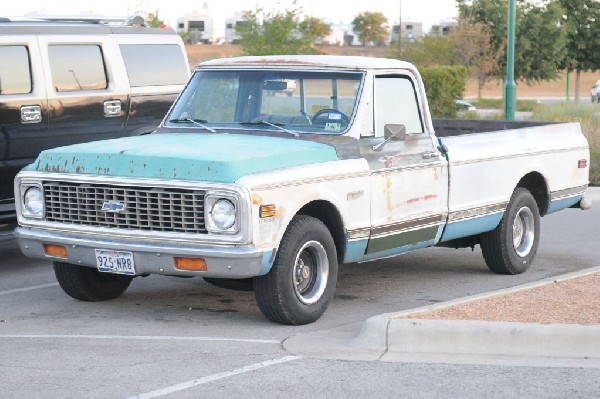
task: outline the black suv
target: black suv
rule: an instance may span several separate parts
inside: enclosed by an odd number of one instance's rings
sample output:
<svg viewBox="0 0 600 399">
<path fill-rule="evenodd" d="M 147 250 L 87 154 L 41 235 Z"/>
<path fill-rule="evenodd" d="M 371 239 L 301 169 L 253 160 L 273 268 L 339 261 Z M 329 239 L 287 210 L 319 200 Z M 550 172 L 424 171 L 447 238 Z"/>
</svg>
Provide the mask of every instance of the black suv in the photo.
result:
<svg viewBox="0 0 600 399">
<path fill-rule="evenodd" d="M 0 224 L 15 220 L 13 180 L 20 169 L 33 161 L 41 150 L 82 142 L 135 135 L 154 131 L 189 78 L 189 69 L 183 41 L 173 30 L 145 27 L 140 17 L 118 23 L 114 20 L 86 18 L 78 19 L 59 18 L 9 19 L 0 17 Z"/>
</svg>

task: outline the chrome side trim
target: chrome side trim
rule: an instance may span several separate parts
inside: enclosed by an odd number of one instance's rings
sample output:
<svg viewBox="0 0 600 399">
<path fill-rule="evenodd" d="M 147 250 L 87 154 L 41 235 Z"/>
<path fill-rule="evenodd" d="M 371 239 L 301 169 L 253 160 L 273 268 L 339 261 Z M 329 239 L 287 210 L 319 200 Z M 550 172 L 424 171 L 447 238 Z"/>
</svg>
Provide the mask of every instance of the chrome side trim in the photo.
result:
<svg viewBox="0 0 600 399">
<path fill-rule="evenodd" d="M 475 208 L 458 211 L 450 212 L 448 216 L 448 223 L 454 222 L 471 218 L 483 216 L 500 212 L 504 211 L 508 207 L 508 202 L 509 201 Z"/>
<path fill-rule="evenodd" d="M 312 184 L 322 183 L 332 181 L 352 179 L 351 178 L 367 177 L 371 175 L 371 171 L 363 171 L 359 172 L 347 174 L 338 174 L 329 176 L 300 179 L 292 181 L 268 184 L 264 184 L 258 185 L 253 187 L 253 191 L 267 190 L 291 187 Z"/>
<path fill-rule="evenodd" d="M 438 167 L 442 167 L 446 165 L 446 163 L 442 161 L 435 161 L 437 162 L 424 163 L 402 166 L 378 169 L 372 171 L 372 174 L 375 175 L 386 173 L 391 173 L 399 171 L 408 171 L 426 169 Z"/>
<path fill-rule="evenodd" d="M 396 234 L 402 232 L 421 229 L 438 225 L 443 224 L 443 214 L 434 215 L 410 220 L 371 227 L 371 238 L 379 237 L 383 237 Z"/>
<path fill-rule="evenodd" d="M 347 233 L 348 240 L 356 240 L 368 238 L 370 236 L 371 230 L 370 228 L 362 228 L 358 229 L 348 230 Z"/>
<path fill-rule="evenodd" d="M 520 154 L 508 155 L 486 158 L 480 158 L 471 160 L 457 161 L 450 161 L 450 166 L 457 166 L 475 163 L 487 162 L 491 161 L 506 160 L 518 158 L 529 157 L 533 155 L 546 155 L 558 153 L 563 153 L 573 151 L 588 150 L 588 146 L 582 146 L 578 147 L 575 147 L 563 149 L 550 150 L 542 151 L 532 151 Z"/>
<path fill-rule="evenodd" d="M 552 201 L 555 200 L 578 195 L 583 195 L 586 191 L 588 187 L 588 185 L 581 185 L 583 186 L 574 187 L 561 190 L 559 190 L 551 192 L 550 196 Z"/>
</svg>

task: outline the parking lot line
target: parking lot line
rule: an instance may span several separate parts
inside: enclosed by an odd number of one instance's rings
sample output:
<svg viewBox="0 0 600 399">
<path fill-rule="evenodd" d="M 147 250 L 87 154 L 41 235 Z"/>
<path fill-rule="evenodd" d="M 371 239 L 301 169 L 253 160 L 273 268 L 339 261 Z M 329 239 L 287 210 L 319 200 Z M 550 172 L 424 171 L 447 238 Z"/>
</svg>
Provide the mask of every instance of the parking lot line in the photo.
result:
<svg viewBox="0 0 600 399">
<path fill-rule="evenodd" d="M 229 371 L 215 374 L 189 381 L 177 384 L 157 390 L 141 394 L 128 398 L 129 399 L 149 399 L 163 396 L 204 384 L 218 380 L 253 371 L 263 368 L 296 360 L 301 358 L 301 356 L 286 356 L 278 359 L 274 359 L 259 363 L 252 364 L 244 367 Z"/>
<path fill-rule="evenodd" d="M 57 283 L 48 283 L 50 284 L 45 284 L 34 286 L 27 287 L 16 289 L 1 291 L 0 292 L 0 296 L 2 295 L 6 295 L 16 293 L 24 292 L 29 291 L 46 288 L 50 287 L 54 287 L 60 285 Z"/>
<path fill-rule="evenodd" d="M 63 335 L 59 334 L 53 335 L 44 335 L 22 334 L 16 335 L 4 334 L 0 334 L 0 338 L 27 339 L 75 339 L 110 340 L 163 340 L 167 341 L 171 340 L 192 341 L 221 341 L 247 343 L 272 344 L 280 344 L 282 341 L 274 340 L 249 339 L 239 338 L 215 337 L 175 336 L 133 336 L 111 335 Z"/>
</svg>

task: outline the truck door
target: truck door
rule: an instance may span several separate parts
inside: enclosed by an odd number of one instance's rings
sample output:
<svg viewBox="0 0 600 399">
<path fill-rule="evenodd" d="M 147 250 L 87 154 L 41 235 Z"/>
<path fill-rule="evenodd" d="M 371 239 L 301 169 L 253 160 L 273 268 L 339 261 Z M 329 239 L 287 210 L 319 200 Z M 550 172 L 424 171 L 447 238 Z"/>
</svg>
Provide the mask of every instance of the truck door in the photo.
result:
<svg viewBox="0 0 600 399">
<path fill-rule="evenodd" d="M 415 88 L 417 84 L 410 75 L 391 74 L 374 76 L 372 101 L 373 117 L 373 136 L 360 138 L 361 153 L 368 161 L 371 171 L 372 196 L 371 201 L 371 230 L 366 252 L 365 259 L 390 256 L 417 248 L 433 245 L 438 239 L 442 229 L 447 200 L 447 168 L 445 159 L 437 149 L 437 140 L 426 131 L 419 93 Z M 387 131 L 388 140 L 383 144 Z"/>
<path fill-rule="evenodd" d="M 47 137 L 48 129 L 48 117 L 46 96 L 40 58 L 35 35 L 0 35 L 0 223 L 14 217 L 14 191 L 13 182 L 15 176 L 21 168 L 33 161 L 41 149 L 39 143 Z"/>
<path fill-rule="evenodd" d="M 46 50 L 48 78 L 49 130 L 54 147 L 97 140 L 121 137 L 124 128 L 128 98 L 128 85 L 121 77 L 123 66 L 114 44 L 105 37 L 64 37 L 58 35 L 50 38 L 40 38 L 40 45 Z"/>
</svg>

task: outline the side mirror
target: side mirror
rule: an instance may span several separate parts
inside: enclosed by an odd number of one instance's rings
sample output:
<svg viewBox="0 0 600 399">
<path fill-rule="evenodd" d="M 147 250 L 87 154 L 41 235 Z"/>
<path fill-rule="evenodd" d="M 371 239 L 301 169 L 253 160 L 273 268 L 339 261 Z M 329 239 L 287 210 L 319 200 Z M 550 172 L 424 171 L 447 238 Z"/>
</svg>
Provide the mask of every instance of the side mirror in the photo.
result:
<svg viewBox="0 0 600 399">
<path fill-rule="evenodd" d="M 389 140 L 387 139 L 398 140 L 406 140 L 407 135 L 406 130 L 406 126 L 402 124 L 386 124 L 384 127 L 384 139 Z"/>
<path fill-rule="evenodd" d="M 406 126 L 402 124 L 386 124 L 384 127 L 384 141 L 372 147 L 373 151 L 381 151 L 387 142 L 391 140 L 398 141 L 402 141 L 406 140 L 408 136 L 406 132 Z"/>
</svg>

